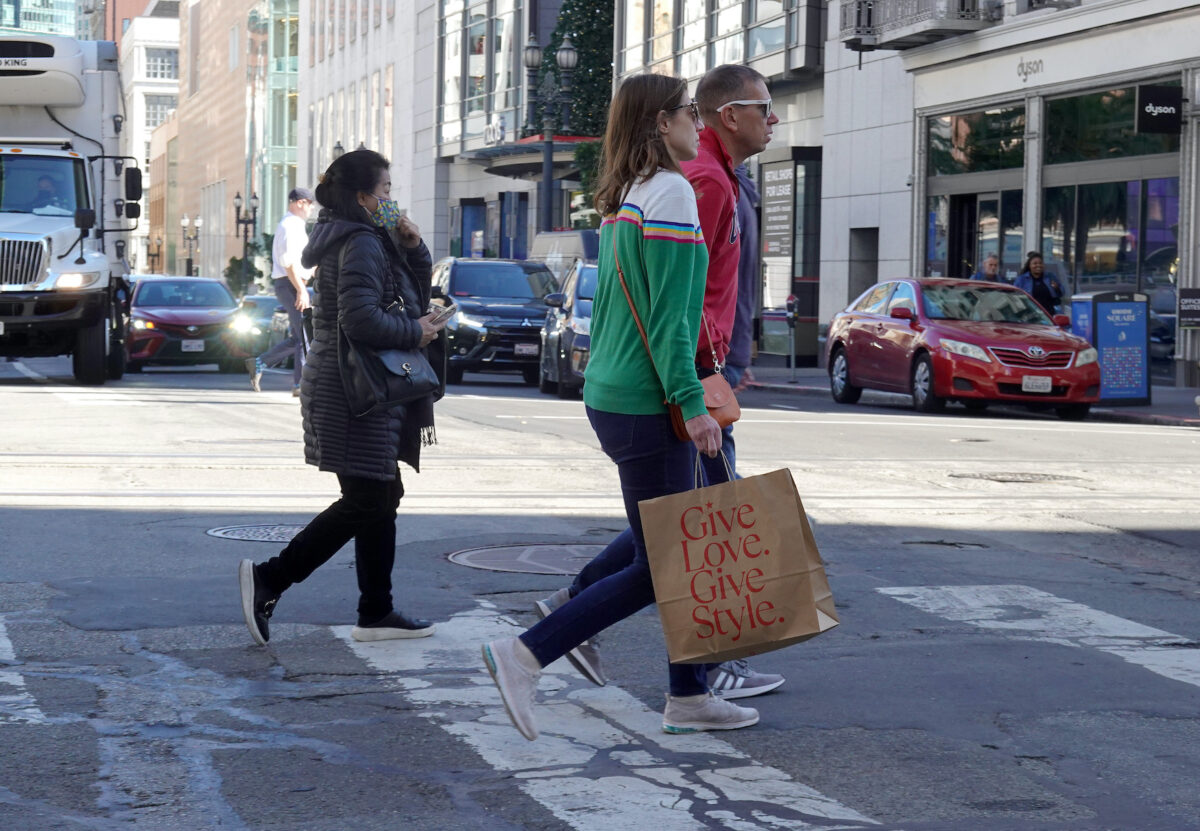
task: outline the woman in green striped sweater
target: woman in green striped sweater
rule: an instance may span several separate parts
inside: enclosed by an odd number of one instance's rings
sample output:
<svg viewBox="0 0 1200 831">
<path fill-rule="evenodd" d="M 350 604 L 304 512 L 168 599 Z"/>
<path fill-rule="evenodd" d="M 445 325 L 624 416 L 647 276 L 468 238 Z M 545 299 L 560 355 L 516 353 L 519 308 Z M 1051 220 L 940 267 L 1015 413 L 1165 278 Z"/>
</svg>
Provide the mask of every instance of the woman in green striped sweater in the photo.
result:
<svg viewBox="0 0 1200 831">
<path fill-rule="evenodd" d="M 599 280 L 593 307 L 590 354 L 584 391 L 587 414 L 603 450 L 617 464 L 626 511 L 635 539 L 635 556 L 629 566 L 587 587 L 517 638 L 507 638 L 483 645 L 483 658 L 499 689 L 508 714 L 521 734 L 532 741 L 538 734 L 533 706 L 539 670 L 602 631 L 655 601 L 638 508 L 639 501 L 693 488 L 693 448 L 714 457 L 721 445 L 721 430 L 706 410 L 694 363 L 708 261 L 692 188 L 678 164 L 696 158 L 702 124 L 683 80 L 649 73 L 627 79 L 619 87 L 610 108 L 595 206 L 604 217 L 600 235 Z M 691 724 L 720 722 L 726 730 L 757 723 L 757 712 L 710 695 L 701 670 L 684 664 L 673 669 L 663 728 L 671 732 L 691 732 Z M 691 442 L 679 441 L 673 433 L 665 401 L 681 407 Z"/>
</svg>

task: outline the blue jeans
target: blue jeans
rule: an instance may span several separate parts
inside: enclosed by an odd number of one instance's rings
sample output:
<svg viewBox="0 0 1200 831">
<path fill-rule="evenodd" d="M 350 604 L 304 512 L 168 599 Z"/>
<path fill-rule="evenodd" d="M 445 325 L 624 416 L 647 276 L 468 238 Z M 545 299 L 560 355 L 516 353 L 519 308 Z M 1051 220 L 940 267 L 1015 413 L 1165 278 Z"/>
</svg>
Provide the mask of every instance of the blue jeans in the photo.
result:
<svg viewBox="0 0 1200 831">
<path fill-rule="evenodd" d="M 603 412 L 587 407 L 586 412 L 604 452 L 617 464 L 629 528 L 618 540 L 623 563 L 578 592 L 573 598 L 519 637 L 544 667 L 585 641 L 649 605 L 655 600 L 638 505 L 639 501 L 692 489 L 694 445 L 675 439 L 668 414 L 632 415 Z M 677 696 L 699 695 L 707 692 L 707 665 L 690 664 L 670 665 L 670 693 Z M 605 552 L 618 544 L 615 540 Z"/>
</svg>

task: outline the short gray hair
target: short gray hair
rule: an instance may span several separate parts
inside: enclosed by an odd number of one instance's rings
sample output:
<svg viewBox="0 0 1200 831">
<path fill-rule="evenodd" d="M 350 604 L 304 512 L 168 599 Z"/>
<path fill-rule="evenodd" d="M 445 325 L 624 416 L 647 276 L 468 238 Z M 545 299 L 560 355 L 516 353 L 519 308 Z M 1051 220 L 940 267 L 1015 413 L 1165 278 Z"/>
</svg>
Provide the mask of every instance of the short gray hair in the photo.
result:
<svg viewBox="0 0 1200 831">
<path fill-rule="evenodd" d="M 755 69 L 743 65 L 725 64 L 710 69 L 698 83 L 694 97 L 703 116 L 714 116 L 717 108 L 729 102 L 743 97 L 747 88 L 751 85 L 760 82 L 766 83 L 765 77 Z"/>
</svg>

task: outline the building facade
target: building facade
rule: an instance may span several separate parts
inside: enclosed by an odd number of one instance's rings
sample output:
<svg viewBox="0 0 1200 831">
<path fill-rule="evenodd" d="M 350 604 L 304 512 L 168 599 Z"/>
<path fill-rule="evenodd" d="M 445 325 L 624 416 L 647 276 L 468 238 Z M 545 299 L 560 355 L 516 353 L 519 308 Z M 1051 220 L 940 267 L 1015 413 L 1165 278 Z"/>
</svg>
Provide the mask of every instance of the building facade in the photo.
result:
<svg viewBox="0 0 1200 831">
<path fill-rule="evenodd" d="M 1200 3 L 1187 0 L 1085 0 L 977 2 L 973 0 L 922 0 L 918 3 L 843 0 L 830 35 L 851 49 L 831 49 L 827 78 L 826 155 L 821 317 L 824 321 L 876 280 L 908 274 L 968 276 L 989 252 L 1000 256 L 1002 276 L 1016 278 L 1029 251 L 1040 251 L 1071 293 L 1126 288 L 1147 294 L 1151 312 L 1152 372 L 1156 382 L 1196 383 L 1196 332 L 1175 326 L 1178 289 L 1197 286 L 1195 263 L 1196 217 L 1197 111 L 1190 104 L 1200 90 Z"/>
<path fill-rule="evenodd" d="M 77 15 L 76 0 L 41 0 L 35 3 L 28 0 L 0 0 L 0 34 L 42 34 L 75 37 L 77 33 Z"/>
<path fill-rule="evenodd" d="M 152 256 L 149 202 L 153 175 L 151 161 L 151 134 L 178 105 L 179 79 L 179 34 L 178 3 L 168 3 L 171 16 L 158 15 L 160 2 L 152 0 L 144 15 L 134 18 L 124 35 L 120 56 L 120 67 L 125 107 L 125 120 L 122 135 L 122 153 L 136 159 L 143 172 L 145 200 L 142 219 L 130 237 L 129 262 L 133 272 L 150 273 L 164 264 Z"/>
</svg>

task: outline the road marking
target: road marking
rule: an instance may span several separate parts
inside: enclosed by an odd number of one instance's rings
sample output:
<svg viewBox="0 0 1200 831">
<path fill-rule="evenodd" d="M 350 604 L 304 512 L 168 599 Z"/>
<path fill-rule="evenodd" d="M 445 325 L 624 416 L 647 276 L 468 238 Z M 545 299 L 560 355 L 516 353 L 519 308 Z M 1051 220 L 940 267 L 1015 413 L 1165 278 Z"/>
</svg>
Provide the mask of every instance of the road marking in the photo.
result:
<svg viewBox="0 0 1200 831">
<path fill-rule="evenodd" d="M 661 732 L 661 716 L 615 685 L 598 688 L 586 683 L 562 660 L 545 669 L 539 689 L 537 716 L 542 737 L 527 743 L 511 725 L 480 656 L 481 643 L 520 631 L 514 622 L 497 614 L 493 605 L 482 601 L 478 608 L 452 616 L 430 639 L 361 643 L 351 640 L 348 627 L 333 627 L 333 632 L 373 668 L 393 675 L 403 697 L 424 708 L 421 714 L 470 746 L 493 768 L 510 774 L 518 787 L 564 822 L 581 831 L 627 831 L 638 828 L 675 831 L 720 827 L 749 831 L 753 829 L 859 829 L 876 825 L 872 820 L 794 780 L 781 770 L 760 764 L 712 734 L 670 736 Z"/>
<path fill-rule="evenodd" d="M 517 420 L 587 420 L 587 415 L 524 415 L 498 414 L 494 417 L 498 419 Z"/>
<path fill-rule="evenodd" d="M 0 670 L 0 724 L 40 724 L 46 722 L 46 718 L 27 689 L 24 678 L 20 673 L 9 670 Z M 15 653 L 3 620 L 0 620 L 0 662 L 15 663 Z"/>
<path fill-rule="evenodd" d="M 1100 650 L 1169 678 L 1200 687 L 1200 649 L 1188 638 L 1150 627 L 1023 585 L 985 585 L 979 586 L 904 587 L 879 588 L 880 592 L 935 615 L 989 629 L 1004 631 L 1021 639 Z"/>
</svg>

